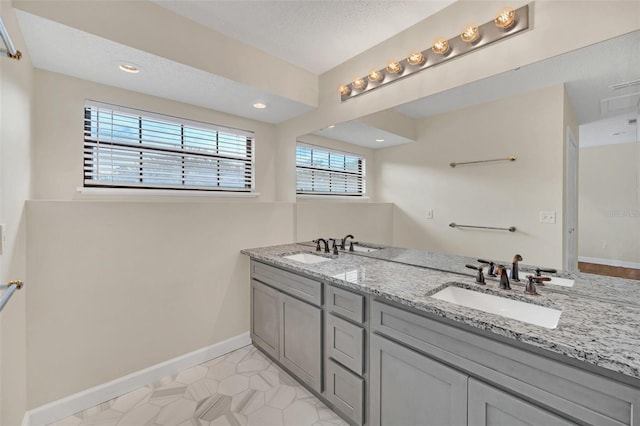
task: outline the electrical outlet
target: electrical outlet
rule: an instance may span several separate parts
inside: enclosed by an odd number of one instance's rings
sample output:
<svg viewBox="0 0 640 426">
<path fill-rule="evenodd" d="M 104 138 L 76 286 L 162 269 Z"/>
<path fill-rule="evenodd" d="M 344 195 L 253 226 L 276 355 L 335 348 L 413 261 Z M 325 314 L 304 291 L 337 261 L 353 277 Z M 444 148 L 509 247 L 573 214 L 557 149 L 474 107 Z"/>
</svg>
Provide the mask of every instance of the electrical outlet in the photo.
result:
<svg viewBox="0 0 640 426">
<path fill-rule="evenodd" d="M 555 224 L 556 222 L 556 212 L 554 211 L 540 211 L 539 215 L 540 219 L 539 218 L 540 223 L 551 224 Z"/>
<path fill-rule="evenodd" d="M 434 215 L 434 213 L 433 209 L 429 209 L 427 212 L 427 219 L 433 219 Z"/>
</svg>

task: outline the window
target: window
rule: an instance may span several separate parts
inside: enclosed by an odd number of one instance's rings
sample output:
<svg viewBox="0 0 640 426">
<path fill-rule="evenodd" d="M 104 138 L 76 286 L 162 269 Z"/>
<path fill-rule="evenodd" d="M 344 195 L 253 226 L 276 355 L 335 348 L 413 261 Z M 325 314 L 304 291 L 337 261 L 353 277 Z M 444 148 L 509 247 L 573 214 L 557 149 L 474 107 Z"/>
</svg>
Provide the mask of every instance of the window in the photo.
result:
<svg viewBox="0 0 640 426">
<path fill-rule="evenodd" d="M 363 196 L 365 192 L 365 159 L 355 154 L 332 150 L 322 147 L 299 143 L 296 147 L 296 175 L 297 179 L 296 190 L 298 194 Z"/>
<path fill-rule="evenodd" d="M 229 128 L 91 101 L 85 101 L 84 148 L 84 186 L 96 186 L 163 189 L 252 192 L 254 171 L 253 152 L 253 133 Z"/>
</svg>

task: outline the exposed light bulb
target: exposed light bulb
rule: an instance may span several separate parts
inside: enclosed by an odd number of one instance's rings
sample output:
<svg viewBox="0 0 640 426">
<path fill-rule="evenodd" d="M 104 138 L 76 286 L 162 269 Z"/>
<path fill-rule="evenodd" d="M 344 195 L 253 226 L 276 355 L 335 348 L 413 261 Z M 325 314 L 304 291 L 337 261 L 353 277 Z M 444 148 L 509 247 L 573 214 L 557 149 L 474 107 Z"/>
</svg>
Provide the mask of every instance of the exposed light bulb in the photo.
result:
<svg viewBox="0 0 640 426">
<path fill-rule="evenodd" d="M 515 21 L 515 10 L 509 7 L 505 7 L 500 10 L 497 14 L 494 20 L 495 25 L 500 28 L 505 29 L 509 29 L 514 25 Z"/>
<path fill-rule="evenodd" d="M 394 74 L 398 74 L 402 72 L 403 68 L 399 61 L 391 61 L 386 65 L 386 70 L 390 73 Z"/>
<path fill-rule="evenodd" d="M 449 45 L 447 39 L 443 38 L 444 37 L 440 37 L 433 41 L 432 48 L 433 52 L 437 54 L 442 54 L 442 55 L 446 54 L 449 50 Z"/>
<path fill-rule="evenodd" d="M 352 83 L 353 88 L 357 90 L 362 90 L 367 87 L 367 82 L 365 79 L 361 78 L 357 77 L 359 78 L 354 79 Z"/>
<path fill-rule="evenodd" d="M 477 25 L 473 24 L 470 24 L 464 28 L 461 34 L 461 38 L 464 42 L 471 43 L 472 43 L 478 40 L 480 36 L 479 30 Z"/>
<path fill-rule="evenodd" d="M 374 82 L 379 82 L 383 80 L 384 78 L 384 74 L 378 70 L 372 68 L 369 72 L 368 77 L 369 81 Z"/>
<path fill-rule="evenodd" d="M 409 54 L 407 58 L 407 62 L 411 65 L 421 65 L 425 60 L 424 55 L 419 51 L 414 51 Z"/>
<path fill-rule="evenodd" d="M 340 95 L 345 96 L 350 95 L 351 93 L 351 88 L 347 85 L 343 85 L 345 84 L 341 85 L 340 85 L 338 90 L 339 90 Z"/>
</svg>

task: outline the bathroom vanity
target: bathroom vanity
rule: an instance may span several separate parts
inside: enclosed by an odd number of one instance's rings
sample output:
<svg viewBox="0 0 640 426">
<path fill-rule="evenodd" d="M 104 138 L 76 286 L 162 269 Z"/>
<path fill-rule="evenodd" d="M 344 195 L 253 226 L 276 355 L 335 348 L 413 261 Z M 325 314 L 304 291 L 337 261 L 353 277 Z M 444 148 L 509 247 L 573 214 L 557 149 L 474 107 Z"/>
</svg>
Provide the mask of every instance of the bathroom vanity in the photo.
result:
<svg viewBox="0 0 640 426">
<path fill-rule="evenodd" d="M 380 259 L 384 254 L 365 256 L 344 253 L 334 256 L 315 253 L 308 245 L 291 244 L 242 251 L 251 258 L 251 335 L 253 343 L 353 425 L 510 425 L 529 424 L 552 425 L 586 424 L 607 425 L 640 425 L 640 306 L 611 296 L 601 298 L 539 288 L 540 296 L 525 296 L 522 284 L 512 283 L 512 290 L 500 293 L 495 282 L 489 280 L 486 286 L 478 286 L 473 276 Z M 450 286 L 562 311 L 557 327 L 543 327 L 438 299 L 431 296 Z M 576 288 L 599 284 L 585 281 L 601 279 L 580 277 L 576 281 Z M 452 264 L 461 260 L 451 255 Z M 620 280 L 619 285 L 634 285 Z"/>
</svg>

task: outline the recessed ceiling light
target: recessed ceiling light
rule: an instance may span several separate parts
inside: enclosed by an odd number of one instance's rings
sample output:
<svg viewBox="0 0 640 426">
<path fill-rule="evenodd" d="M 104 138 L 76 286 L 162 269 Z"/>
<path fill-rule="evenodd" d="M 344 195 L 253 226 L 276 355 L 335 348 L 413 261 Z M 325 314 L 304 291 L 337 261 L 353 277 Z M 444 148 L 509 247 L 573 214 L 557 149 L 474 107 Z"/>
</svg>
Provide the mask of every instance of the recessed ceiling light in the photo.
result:
<svg viewBox="0 0 640 426">
<path fill-rule="evenodd" d="M 335 128 L 335 125 L 332 125 L 328 126 L 328 129 L 332 129 Z"/>
<path fill-rule="evenodd" d="M 257 102 L 259 103 L 254 103 L 253 106 L 254 108 L 259 109 L 264 109 L 266 108 L 266 104 L 262 103 L 261 103 Z"/>
<path fill-rule="evenodd" d="M 382 139 L 376 139 L 376 142 L 383 142 L 386 140 Z"/>
<path fill-rule="evenodd" d="M 131 63 L 123 63 L 119 65 L 119 69 L 125 72 L 129 73 L 136 74 L 140 72 L 140 68 L 137 66 Z"/>
</svg>

